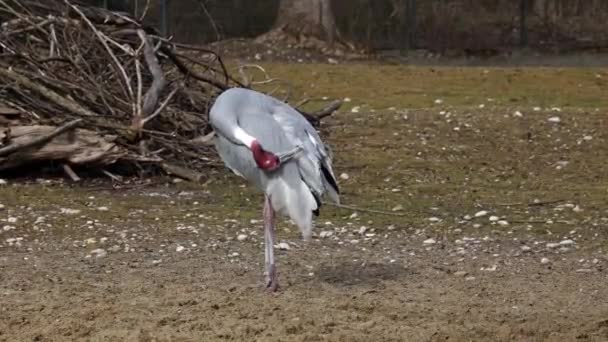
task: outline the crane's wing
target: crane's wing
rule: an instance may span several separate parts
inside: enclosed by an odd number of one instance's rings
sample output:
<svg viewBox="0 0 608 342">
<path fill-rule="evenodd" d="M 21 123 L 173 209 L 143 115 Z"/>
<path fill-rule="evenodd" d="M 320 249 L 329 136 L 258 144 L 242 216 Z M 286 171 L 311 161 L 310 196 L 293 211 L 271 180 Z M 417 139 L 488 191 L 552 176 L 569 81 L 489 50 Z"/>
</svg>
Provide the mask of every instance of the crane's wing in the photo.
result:
<svg viewBox="0 0 608 342">
<path fill-rule="evenodd" d="M 263 189 L 266 182 L 265 173 L 260 170 L 257 165 L 250 150 L 242 144 L 237 143 L 230 138 L 229 125 L 218 124 L 217 120 L 231 119 L 227 117 L 215 116 L 216 148 L 227 166 L 238 175 L 251 181 Z M 238 126 L 257 140 L 264 149 L 277 155 L 281 155 L 287 152 L 294 150 L 295 146 L 291 141 L 284 133 L 283 129 L 270 114 L 255 111 L 247 112 L 245 111 L 235 116 L 235 121 L 232 125 Z"/>
<path fill-rule="evenodd" d="M 298 166 L 303 180 L 311 189 L 316 196 L 321 197 L 325 192 L 334 203 L 339 203 L 339 188 L 334 174 L 332 168 L 332 158 L 331 151 L 323 142 L 315 129 L 302 115 L 289 105 L 272 98 L 272 104 L 269 111 L 282 128 L 285 135 L 294 145 L 301 146 L 304 152 L 303 156 L 297 159 Z"/>
</svg>

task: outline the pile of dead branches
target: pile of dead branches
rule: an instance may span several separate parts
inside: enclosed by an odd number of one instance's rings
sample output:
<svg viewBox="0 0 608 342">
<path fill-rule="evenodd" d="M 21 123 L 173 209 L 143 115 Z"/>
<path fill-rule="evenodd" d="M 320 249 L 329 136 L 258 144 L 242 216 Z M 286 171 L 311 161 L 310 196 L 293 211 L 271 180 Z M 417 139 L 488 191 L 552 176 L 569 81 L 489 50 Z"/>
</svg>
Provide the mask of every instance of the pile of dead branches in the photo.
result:
<svg viewBox="0 0 608 342">
<path fill-rule="evenodd" d="M 109 165 L 118 160 L 135 164 L 139 169 L 152 166 L 194 180 L 200 177 L 194 170 L 206 164 L 214 155 L 211 149 L 200 145 L 200 138 L 211 131 L 207 121 L 208 108 L 218 92 L 240 83 L 230 77 L 220 58 L 213 52 L 199 49 L 195 59 L 186 51 L 195 47 L 181 46 L 158 35 L 154 29 L 142 25 L 141 20 L 127 15 L 66 0 L 0 0 L 0 171 L 38 161 L 58 161 L 70 174 L 70 165 Z"/>
</svg>

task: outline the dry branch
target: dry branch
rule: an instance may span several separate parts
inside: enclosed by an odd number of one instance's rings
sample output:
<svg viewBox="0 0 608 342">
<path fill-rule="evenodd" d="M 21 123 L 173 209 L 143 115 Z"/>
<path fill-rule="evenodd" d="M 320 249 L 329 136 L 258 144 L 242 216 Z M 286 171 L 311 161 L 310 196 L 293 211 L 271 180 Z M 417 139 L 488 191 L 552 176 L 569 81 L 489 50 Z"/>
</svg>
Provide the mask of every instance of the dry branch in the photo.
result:
<svg viewBox="0 0 608 342">
<path fill-rule="evenodd" d="M 207 120 L 207 111 L 219 91 L 238 85 L 225 71 L 225 67 L 217 55 L 213 59 L 190 56 L 186 59 L 180 57 L 180 49 L 169 40 L 159 37 L 153 29 L 126 14 L 78 4 L 70 0 L 0 0 L 0 48 L 3 56 L 0 68 L 0 102 L 3 114 L 2 121 L 13 125 L 0 146 L 4 159 L 0 159 L 0 169 L 5 169 L 35 160 L 61 160 L 65 163 L 73 159 L 81 162 L 84 149 L 91 148 L 91 154 L 103 154 L 93 141 L 106 141 L 105 137 L 112 137 L 112 152 L 106 157 L 90 161 L 104 165 L 113 162 L 119 158 L 126 162 L 145 162 L 144 167 L 153 167 L 163 170 L 165 164 L 188 170 L 202 168 L 215 154 L 210 147 L 196 146 L 188 141 L 210 130 Z M 73 128 L 73 118 L 83 118 L 78 123 L 89 130 L 75 130 L 76 136 L 83 135 L 85 141 L 78 141 L 72 150 L 62 139 L 51 139 L 65 129 Z M 23 143 L 30 144 L 32 148 L 22 148 Z M 17 131 L 21 132 L 19 138 L 14 137 Z"/>
<path fill-rule="evenodd" d="M 168 173 L 193 182 L 200 183 L 204 177 L 201 173 L 178 166 L 166 163 L 164 163 L 160 166 Z"/>
<path fill-rule="evenodd" d="M 44 97 L 49 101 L 51 101 L 75 114 L 85 116 L 95 116 L 96 114 L 85 108 L 84 108 L 77 103 L 60 95 L 56 92 L 46 87 L 39 83 L 34 82 L 22 75 L 21 75 L 16 71 L 9 68 L 5 69 L 1 63 L 0 65 L 0 75 L 12 80 L 36 92 L 40 95 Z"/>
</svg>

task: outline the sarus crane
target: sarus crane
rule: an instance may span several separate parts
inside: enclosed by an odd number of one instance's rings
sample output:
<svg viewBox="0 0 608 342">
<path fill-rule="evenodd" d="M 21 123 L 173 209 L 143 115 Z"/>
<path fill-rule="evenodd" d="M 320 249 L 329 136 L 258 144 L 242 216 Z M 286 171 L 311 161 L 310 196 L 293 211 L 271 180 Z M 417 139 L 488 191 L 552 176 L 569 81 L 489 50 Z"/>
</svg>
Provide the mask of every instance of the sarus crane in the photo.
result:
<svg viewBox="0 0 608 342">
<path fill-rule="evenodd" d="M 263 192 L 265 197 L 263 211 L 265 251 L 265 270 L 266 288 L 271 291 L 276 291 L 279 287 L 274 254 L 274 229 L 275 213 L 287 216 L 298 226 L 304 240 L 310 239 L 313 226 L 313 215 L 318 216 L 322 198 L 326 195 L 333 203 L 339 203 L 339 190 L 332 166 L 332 152 L 323 142 L 314 127 L 293 107 L 275 98 L 259 92 L 243 88 L 231 88 L 220 94 L 210 110 L 210 123 L 215 133 L 215 146 L 220 157 L 227 167 Z"/>
</svg>

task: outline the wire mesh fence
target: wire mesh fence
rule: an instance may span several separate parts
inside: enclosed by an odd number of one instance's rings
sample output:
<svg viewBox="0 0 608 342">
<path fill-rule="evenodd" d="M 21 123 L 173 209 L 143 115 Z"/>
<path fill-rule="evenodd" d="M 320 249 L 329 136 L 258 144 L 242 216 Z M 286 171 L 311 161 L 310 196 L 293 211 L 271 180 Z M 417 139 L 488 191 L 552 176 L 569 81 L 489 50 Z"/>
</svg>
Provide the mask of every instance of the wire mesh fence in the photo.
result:
<svg viewBox="0 0 608 342">
<path fill-rule="evenodd" d="M 440 53 L 494 54 L 520 47 L 558 51 L 585 49 L 603 50 L 608 48 L 608 1 L 602 0 L 332 0 L 332 6 L 338 27 L 344 37 L 370 50 L 402 50 L 422 49 Z M 157 26 L 161 32 L 183 42 L 201 43 L 238 37 L 254 37 L 271 29 L 275 20 L 280 0 L 95 0 L 99 6 L 106 6 L 140 15 L 147 8 L 147 23 Z"/>
</svg>

